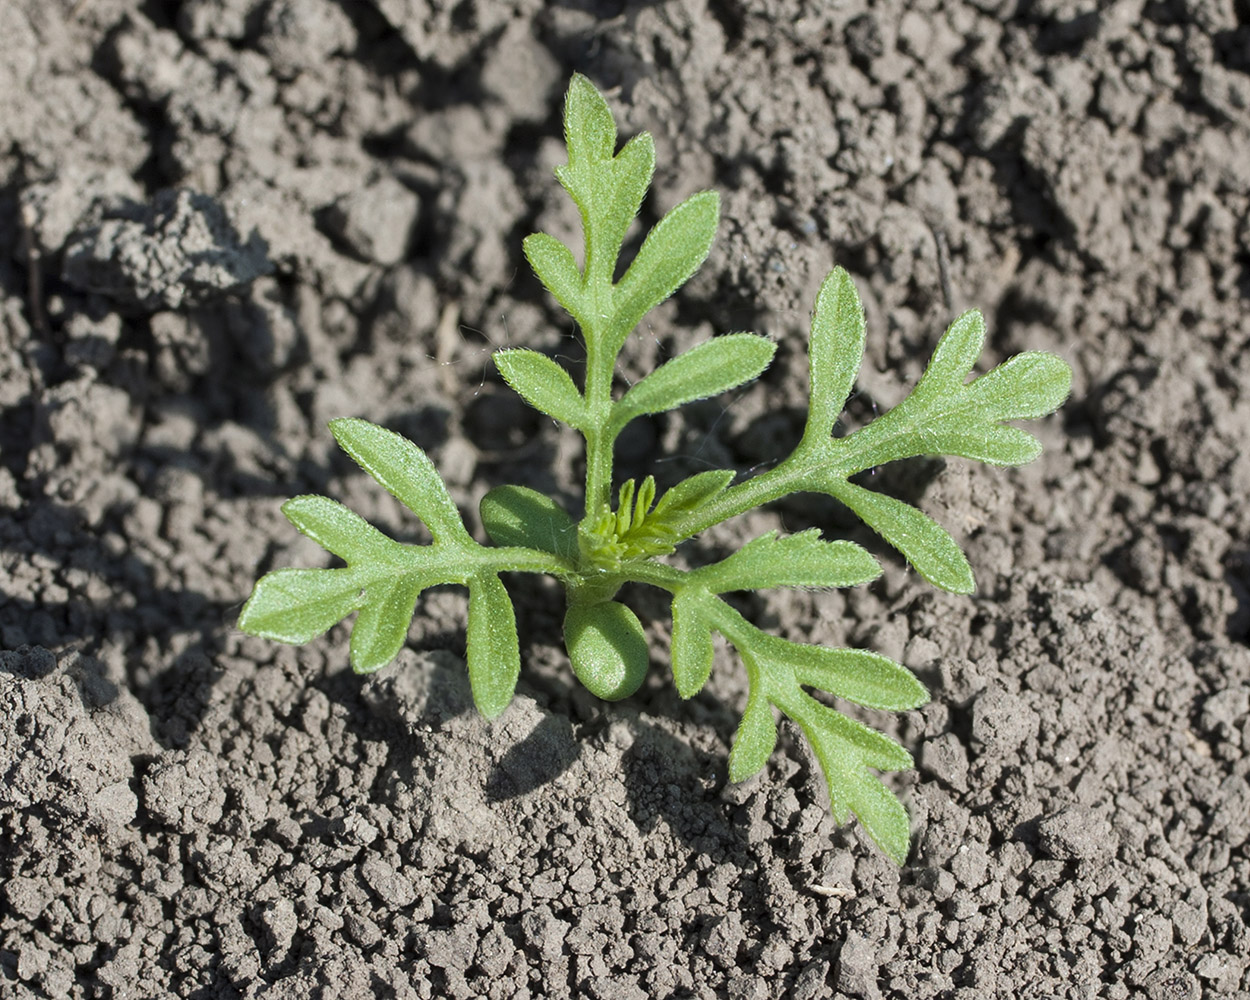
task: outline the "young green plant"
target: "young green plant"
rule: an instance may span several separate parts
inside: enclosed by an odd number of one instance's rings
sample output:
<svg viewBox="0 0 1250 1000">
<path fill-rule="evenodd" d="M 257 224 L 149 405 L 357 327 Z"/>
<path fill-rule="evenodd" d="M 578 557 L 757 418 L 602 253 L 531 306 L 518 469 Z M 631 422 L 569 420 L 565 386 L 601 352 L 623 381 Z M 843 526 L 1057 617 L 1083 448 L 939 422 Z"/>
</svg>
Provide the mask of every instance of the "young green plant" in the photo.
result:
<svg viewBox="0 0 1250 1000">
<path fill-rule="evenodd" d="M 834 424 L 855 383 L 864 348 L 865 315 L 850 276 L 838 267 L 824 281 L 815 304 L 809 344 L 810 404 L 802 437 L 790 455 L 770 470 L 742 480 L 729 468 L 701 472 L 658 494 L 654 477 L 620 483 L 612 503 L 614 441 L 631 420 L 719 394 L 759 377 L 774 356 L 774 342 L 748 332 L 718 336 L 671 359 L 618 395 L 613 386 L 617 355 L 642 318 L 683 284 L 706 259 L 718 224 L 719 197 L 709 190 L 687 198 L 653 226 L 620 281 L 613 281 L 623 242 L 651 183 L 655 146 L 646 132 L 616 150 L 616 123 L 603 97 L 579 74 L 572 79 L 563 112 L 569 160 L 555 174 L 580 211 L 584 235 L 583 263 L 560 241 L 540 232 L 524 240 L 524 251 L 538 278 L 579 325 L 586 347 L 584 385 L 544 354 L 525 349 L 500 350 L 493 358 L 504 379 L 532 406 L 582 433 L 586 443 L 585 507 L 577 519 L 550 498 L 522 486 L 500 486 L 484 496 L 479 513 L 491 546 L 474 541 L 433 464 L 417 445 L 375 424 L 351 417 L 331 421 L 331 432 L 350 457 L 424 522 L 433 540 L 428 546 L 396 543 L 335 500 L 299 495 L 282 506 L 293 525 L 346 563 L 337 569 L 276 569 L 259 580 L 238 621 L 242 631 L 283 642 L 304 644 L 355 612 L 349 655 L 356 672 L 374 672 L 391 661 L 404 645 L 420 593 L 435 584 L 468 587 L 467 664 L 474 700 L 487 718 L 500 714 L 512 698 L 521 665 L 514 611 L 500 574 L 532 572 L 554 575 L 567 590 L 564 638 L 574 673 L 594 694 L 611 701 L 636 692 L 649 666 L 648 647 L 640 620 L 617 596 L 624 583 L 650 584 L 672 596 L 671 670 L 680 695 L 689 699 L 706 684 L 714 664 L 713 632 L 735 648 L 750 681 L 746 708 L 729 757 L 730 779 L 739 782 L 762 769 L 776 744 L 776 709 L 799 724 L 823 769 L 835 818 L 844 824 L 853 813 L 884 852 L 901 865 L 909 849 L 909 821 L 903 805 L 873 772 L 909 769 L 913 759 L 901 745 L 810 695 L 812 689 L 872 709 L 901 712 L 926 703 L 928 692 L 907 668 L 875 652 L 796 643 L 762 632 L 724 598 L 733 592 L 783 587 L 830 588 L 863 585 L 881 573 L 874 556 L 851 541 L 822 539 L 814 529 L 785 537 L 770 531 L 720 561 L 686 570 L 664 561 L 679 545 L 712 526 L 797 491 L 831 495 L 846 505 L 936 587 L 965 595 L 975 588 L 969 563 L 951 535 L 917 508 L 851 481 L 863 470 L 914 456 L 955 455 L 1003 466 L 1027 463 L 1041 452 L 1037 439 L 1004 421 L 1041 417 L 1054 411 L 1069 394 L 1070 370 L 1062 360 L 1047 353 L 1026 352 L 969 381 L 985 337 L 982 316 L 973 310 L 958 317 L 940 340 L 922 379 L 899 405 L 846 436 L 833 437 Z"/>
</svg>

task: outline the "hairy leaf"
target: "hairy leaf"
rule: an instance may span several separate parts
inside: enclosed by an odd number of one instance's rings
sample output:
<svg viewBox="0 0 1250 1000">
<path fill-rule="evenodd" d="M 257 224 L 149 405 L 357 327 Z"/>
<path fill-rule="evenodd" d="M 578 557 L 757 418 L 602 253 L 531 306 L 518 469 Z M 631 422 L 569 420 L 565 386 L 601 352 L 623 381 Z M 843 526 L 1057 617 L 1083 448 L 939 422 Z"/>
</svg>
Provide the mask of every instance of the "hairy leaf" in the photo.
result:
<svg viewBox="0 0 1250 1000">
<path fill-rule="evenodd" d="M 566 143 L 571 166 L 590 169 L 600 166 L 613 157 L 617 133 L 612 113 L 605 100 L 587 77 L 577 72 L 572 78 L 566 96 L 564 119 Z"/>
<path fill-rule="evenodd" d="M 982 420 L 1036 419 L 1053 412 L 1067 399 L 1071 389 L 1072 372 L 1066 362 L 1054 355 L 1043 352 L 1025 352 L 1009 359 L 968 385 L 964 394 L 967 403 L 976 409 Z"/>
<path fill-rule="evenodd" d="M 370 585 L 366 592 L 366 600 L 352 629 L 350 644 L 350 657 L 353 670 L 358 673 L 372 673 L 387 665 L 403 648 L 423 582 L 415 573 L 379 581 Z"/>
<path fill-rule="evenodd" d="M 361 606 L 361 575 L 353 569 L 300 569 L 286 568 L 272 571 L 258 581 L 238 620 L 238 628 L 250 634 L 284 643 L 301 644 L 311 641 Z"/>
<path fill-rule="evenodd" d="M 625 339 L 645 314 L 665 300 L 694 273 L 707 257 L 717 226 L 719 215 L 719 195 L 712 191 L 704 191 L 691 196 L 668 212 L 649 233 L 634 260 L 616 288 L 615 311 L 612 325 L 613 339 L 605 347 L 614 354 L 619 350 Z"/>
<path fill-rule="evenodd" d="M 880 576 L 880 567 L 870 554 L 860 546 L 848 541 L 823 541 L 815 528 L 797 534 L 779 538 L 776 530 L 749 542 L 737 552 L 718 562 L 693 571 L 690 575 L 690 582 L 716 594 L 738 590 L 792 587 L 828 588 L 857 586 Z"/>
<path fill-rule="evenodd" d="M 585 326 L 586 309 L 582 275 L 569 248 L 555 238 L 545 233 L 536 233 L 526 237 L 523 243 L 523 250 L 535 274 L 566 311 L 581 325 Z"/>
<path fill-rule="evenodd" d="M 969 310 L 957 317 L 940 339 L 923 376 L 913 392 L 913 398 L 920 399 L 945 392 L 949 393 L 961 386 L 981 353 L 985 335 L 985 325 L 981 313 L 976 310 Z"/>
<path fill-rule="evenodd" d="M 902 403 L 854 433 L 833 443 L 827 456 L 845 476 L 875 465 L 921 455 L 956 455 L 1000 465 L 1015 465 L 1030 461 L 1040 453 L 1040 444 L 1026 432 L 1001 424 L 1003 420 L 1036 418 L 1052 411 L 1066 399 L 1071 387 L 1071 370 L 1060 358 L 1040 352 L 1021 354 L 965 385 L 964 379 L 974 363 L 984 337 L 984 326 L 979 312 L 964 313 L 949 327 L 918 386 Z"/>
<path fill-rule="evenodd" d="M 751 670 L 761 672 L 771 690 L 794 693 L 799 685 L 815 687 L 867 707 L 898 711 L 914 708 L 928 701 L 928 691 L 909 670 L 887 657 L 865 650 L 833 648 L 789 641 L 751 627 L 749 631 L 737 631 L 732 640 L 743 656 L 751 660 Z M 788 712 L 793 703 L 791 699 L 784 706 Z"/>
<path fill-rule="evenodd" d="M 868 490 L 846 481 L 830 483 L 826 489 L 857 514 L 864 522 L 901 553 L 923 578 L 939 588 L 955 593 L 971 593 L 976 589 L 972 571 L 961 549 L 945 529 L 915 507 L 888 496 Z"/>
<path fill-rule="evenodd" d="M 636 416 L 666 411 L 695 400 L 717 395 L 758 377 L 769 364 L 777 346 L 766 338 L 747 333 L 723 335 L 698 345 L 674 358 L 632 386 L 613 409 L 611 426 L 617 431 Z"/>
<path fill-rule="evenodd" d="M 340 446 L 356 463 L 423 521 L 436 541 L 472 543 L 457 509 L 436 469 L 422 450 L 401 435 L 359 418 L 340 418 L 330 422 L 330 428 Z"/>
<path fill-rule="evenodd" d="M 328 551 L 349 562 L 376 555 L 379 550 L 395 543 L 350 509 L 326 497 L 314 495 L 301 495 L 286 501 L 281 508 L 284 515 L 299 531 L 319 544 Z"/>
<path fill-rule="evenodd" d="M 862 723 L 852 719 L 804 694 L 805 711 L 803 718 L 807 724 L 853 748 L 855 755 L 864 766 L 886 771 L 908 769 L 914 764 L 911 754 L 893 740 Z"/>
<path fill-rule="evenodd" d="M 1041 443 L 1032 435 L 1018 428 L 1000 424 L 980 424 L 964 429 L 949 427 L 926 433 L 923 439 L 924 454 L 961 457 L 1001 466 L 1014 466 L 1030 462 L 1042 452 Z"/>
<path fill-rule="evenodd" d="M 641 206 L 652 179 L 655 164 L 654 143 L 650 134 L 643 132 L 632 138 L 617 155 L 612 165 L 611 186 L 604 196 L 605 204 L 596 236 L 602 241 L 603 277 L 607 281 L 613 278 L 622 244 Z"/>
<path fill-rule="evenodd" d="M 575 560 L 578 554 L 577 527 L 571 518 L 554 500 L 527 487 L 507 485 L 494 488 L 484 495 L 479 510 L 485 530 L 495 544 L 502 546 L 521 546 L 548 552 L 569 560 Z"/>
<path fill-rule="evenodd" d="M 683 698 L 690 698 L 703 688 L 710 676 L 714 658 L 711 625 L 705 615 L 701 603 L 705 593 L 692 589 L 682 589 L 675 594 L 672 604 L 672 631 L 670 655 L 672 673 L 679 695 Z"/>
<path fill-rule="evenodd" d="M 469 611 L 466 653 L 471 687 L 476 708 L 488 719 L 496 718 L 511 701 L 519 677 L 520 663 L 519 643 L 512 602 L 497 574 L 481 573 L 469 579 Z"/>
<path fill-rule="evenodd" d="M 493 356 L 494 362 L 507 383 L 534 408 L 576 428 L 584 427 L 586 419 L 586 405 L 582 395 L 565 369 L 551 359 L 537 352 L 525 349 L 512 349 L 496 352 Z"/>
<path fill-rule="evenodd" d="M 906 811 L 896 797 L 867 768 L 882 770 L 900 770 L 912 767 L 912 755 L 888 738 L 804 695 L 804 708 L 792 715 L 802 728 L 826 776 L 834 818 L 840 824 L 846 823 L 851 812 L 859 818 L 869 836 L 899 865 L 904 864 L 909 849 L 910 827 Z"/>
<path fill-rule="evenodd" d="M 798 683 L 820 689 L 867 707 L 893 711 L 905 711 L 921 706 L 929 701 L 929 693 L 912 672 L 888 657 L 867 650 L 834 648 L 807 645 L 798 647 L 801 652 L 791 658 L 790 665 Z"/>
<path fill-rule="evenodd" d="M 863 356 L 865 336 L 864 311 L 857 291 L 847 272 L 838 266 L 827 276 L 819 292 L 811 325 L 809 349 L 809 367 L 811 387 L 808 416 L 804 436 L 805 440 L 820 441 L 829 437 L 855 382 Z"/>
<path fill-rule="evenodd" d="M 571 83 L 566 100 L 565 127 L 569 164 L 555 168 L 557 177 L 579 207 L 582 218 L 586 250 L 585 281 L 610 284 L 624 237 L 639 209 L 654 170 L 654 143 L 646 132 L 636 136 L 615 157 L 616 127 L 608 105 L 586 78 L 578 74 Z"/>
<path fill-rule="evenodd" d="M 729 758 L 729 780 L 736 782 L 745 780 L 763 769 L 775 748 L 777 737 L 776 722 L 762 685 L 753 682 L 745 711 L 738 728 Z"/>
</svg>

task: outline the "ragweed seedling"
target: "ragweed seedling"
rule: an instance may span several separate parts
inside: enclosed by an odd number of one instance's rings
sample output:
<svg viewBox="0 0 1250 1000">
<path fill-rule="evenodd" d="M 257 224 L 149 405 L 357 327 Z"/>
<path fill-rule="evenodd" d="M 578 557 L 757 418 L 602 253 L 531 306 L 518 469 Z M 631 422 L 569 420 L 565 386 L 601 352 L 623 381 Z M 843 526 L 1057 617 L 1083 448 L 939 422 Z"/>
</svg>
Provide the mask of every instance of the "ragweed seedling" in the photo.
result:
<svg viewBox="0 0 1250 1000">
<path fill-rule="evenodd" d="M 810 405 L 802 438 L 789 456 L 769 471 L 736 482 L 733 470 L 702 471 L 659 494 L 653 477 L 621 483 L 612 502 L 614 441 L 631 420 L 724 392 L 759 377 L 774 356 L 773 342 L 747 332 L 719 336 L 676 356 L 615 398 L 612 383 L 618 353 L 641 319 L 685 282 L 706 258 L 718 223 L 718 195 L 701 191 L 678 205 L 653 227 L 619 282 L 613 280 L 623 241 L 651 183 L 655 151 L 649 134 L 638 134 L 617 153 L 615 120 L 602 96 L 579 74 L 569 86 L 564 114 L 568 159 L 555 173 L 580 210 L 585 239 L 582 267 L 567 246 L 545 233 L 528 236 L 523 249 L 538 278 L 578 324 L 587 348 L 582 387 L 554 360 L 526 348 L 500 351 L 493 358 L 506 382 L 535 408 L 575 428 L 586 438 L 586 503 L 578 520 L 551 499 L 523 486 L 496 487 L 481 501 L 480 516 L 492 546 L 474 541 L 432 463 L 415 443 L 362 419 L 340 418 L 329 425 L 338 443 L 358 464 L 426 524 L 433 539 L 429 545 L 400 544 L 330 498 L 300 495 L 282 506 L 294 526 L 345 561 L 340 569 L 276 569 L 259 580 L 238 621 L 242 631 L 280 641 L 304 644 L 355 612 L 349 655 L 355 671 L 369 673 L 389 663 L 403 647 L 420 592 L 437 584 L 468 587 L 467 663 L 475 703 L 487 718 L 500 714 L 511 700 L 521 666 L 514 611 L 500 573 L 550 573 L 566 587 L 565 641 L 575 676 L 600 698 L 619 699 L 636 692 L 648 668 L 648 645 L 636 613 L 615 598 L 628 581 L 668 591 L 672 602 L 671 668 L 679 693 L 688 699 L 705 686 L 714 664 L 713 632 L 734 647 L 749 677 L 749 697 L 729 759 L 729 777 L 738 782 L 761 770 L 776 743 L 775 708 L 799 723 L 823 769 L 837 822 L 856 814 L 874 841 L 900 865 L 909 851 L 909 818 L 896 796 L 872 773 L 910 768 L 913 759 L 901 745 L 811 696 L 809 688 L 870 708 L 902 712 L 925 703 L 928 692 L 906 667 L 874 652 L 795 643 L 759 630 L 723 597 L 731 592 L 781 587 L 828 588 L 864 585 L 881 573 L 872 554 L 851 541 L 822 539 L 814 529 L 789 536 L 768 532 L 720 561 L 686 570 L 664 559 L 704 529 L 797 491 L 833 495 L 903 555 L 922 577 L 941 589 L 970 594 L 975 581 L 965 556 L 946 530 L 914 507 L 851 482 L 856 473 L 889 462 L 921 455 L 961 456 L 997 465 L 1019 465 L 1039 455 L 1039 441 L 1004 421 L 1042 417 L 1056 409 L 1069 393 L 1071 371 L 1059 357 L 1033 351 L 1015 356 L 983 376 L 967 380 L 985 338 L 981 314 L 961 314 L 943 335 L 920 382 L 898 406 L 838 439 L 832 430 L 857 377 L 864 346 L 864 314 L 854 284 L 840 267 L 825 279 L 815 303 L 809 346 Z"/>
</svg>

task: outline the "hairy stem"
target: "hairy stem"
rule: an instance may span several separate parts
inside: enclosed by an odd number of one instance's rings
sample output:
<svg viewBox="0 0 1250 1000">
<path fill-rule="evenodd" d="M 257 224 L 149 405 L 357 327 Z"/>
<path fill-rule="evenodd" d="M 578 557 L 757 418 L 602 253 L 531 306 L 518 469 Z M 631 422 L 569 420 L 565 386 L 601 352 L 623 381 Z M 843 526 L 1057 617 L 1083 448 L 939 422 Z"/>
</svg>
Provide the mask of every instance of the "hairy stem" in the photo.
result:
<svg viewBox="0 0 1250 1000">
<path fill-rule="evenodd" d="M 585 284 L 595 319 L 595 328 L 583 330 L 587 350 L 585 395 L 589 420 L 585 430 L 587 471 L 586 476 L 585 515 L 588 520 L 594 517 L 609 500 L 613 468 L 615 434 L 610 429 L 613 402 L 611 395 L 612 380 L 616 356 L 605 356 L 604 346 L 611 324 L 611 275 L 605 278 L 592 275 L 589 260 L 585 272 Z M 590 254 L 590 241 L 588 236 L 586 253 Z"/>
<path fill-rule="evenodd" d="M 487 546 L 475 546 L 461 551 L 459 558 L 463 559 L 467 575 L 471 575 L 474 570 L 484 569 L 497 572 L 528 572 L 549 574 L 565 581 L 577 575 L 578 569 L 571 560 L 552 553 L 520 546 L 495 547 Z"/>
<path fill-rule="evenodd" d="M 840 467 L 835 469 L 829 456 L 818 454 L 821 449 L 801 442 L 794 452 L 775 468 L 728 489 L 712 502 L 698 508 L 674 524 L 673 528 L 679 538 L 690 538 L 714 525 L 795 492 L 810 491 L 814 472 L 823 466 L 822 477 L 837 477 L 844 474 Z"/>
</svg>

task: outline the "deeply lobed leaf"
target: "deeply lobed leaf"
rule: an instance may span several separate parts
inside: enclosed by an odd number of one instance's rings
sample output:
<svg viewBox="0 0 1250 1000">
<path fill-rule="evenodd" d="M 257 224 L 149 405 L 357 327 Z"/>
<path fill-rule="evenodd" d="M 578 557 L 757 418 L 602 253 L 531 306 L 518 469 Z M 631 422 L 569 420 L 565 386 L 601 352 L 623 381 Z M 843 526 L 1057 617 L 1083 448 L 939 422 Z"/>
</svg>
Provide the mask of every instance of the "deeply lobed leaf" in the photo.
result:
<svg viewBox="0 0 1250 1000">
<path fill-rule="evenodd" d="M 1013 357 L 985 375 L 965 383 L 984 341 L 984 324 L 980 314 L 972 310 L 960 316 L 943 335 L 924 375 L 912 393 L 893 409 L 848 436 L 833 442 L 826 453 L 840 475 L 847 476 L 875 465 L 917 456 L 955 455 L 1000 465 L 1014 465 L 1033 460 L 1040 451 L 1040 444 L 1024 431 L 1002 424 L 1005 420 L 1037 418 L 1053 411 L 1066 399 L 1071 387 L 1071 369 L 1057 356 L 1033 351 Z"/>
<path fill-rule="evenodd" d="M 797 705 L 788 712 L 802 728 L 825 774 L 835 821 L 844 825 L 852 812 L 858 817 L 869 835 L 897 865 L 904 864 L 909 850 L 910 824 L 905 808 L 893 793 L 867 769 L 902 770 L 912 767 L 912 756 L 894 741 L 804 695 L 801 709 Z"/>
<path fill-rule="evenodd" d="M 898 770 L 912 766 L 910 754 L 891 739 L 819 702 L 802 690 L 803 685 L 825 689 L 858 703 L 894 710 L 913 708 L 927 700 L 927 693 L 910 671 L 885 657 L 867 651 L 835 649 L 796 643 L 763 633 L 717 597 L 691 588 L 679 591 L 674 600 L 674 676 L 681 692 L 703 678 L 690 667 L 679 667 L 679 651 L 694 648 L 692 636 L 718 629 L 735 645 L 747 670 L 750 684 L 749 701 L 731 752 L 731 778 L 741 781 L 763 767 L 776 741 L 776 732 L 770 704 L 777 706 L 801 726 L 826 776 L 835 819 L 844 824 L 852 812 L 859 817 L 869 835 L 900 865 L 906 857 L 909 835 L 906 810 L 868 769 Z"/>
<path fill-rule="evenodd" d="M 604 202 L 596 236 L 603 247 L 598 252 L 602 260 L 602 277 L 609 281 L 613 276 L 624 239 L 640 209 L 653 176 L 655 160 L 653 138 L 646 132 L 634 136 L 617 155 L 611 166 L 611 183 L 603 198 Z"/>
<path fill-rule="evenodd" d="M 801 685 L 815 687 L 866 707 L 897 711 L 915 708 L 928 700 L 928 691 L 909 670 L 887 657 L 869 651 L 831 648 L 818 645 L 793 642 L 761 632 L 753 637 L 748 647 L 755 663 L 766 677 L 770 690 L 785 692 Z M 783 703 L 788 712 L 791 702 Z"/>
</svg>

